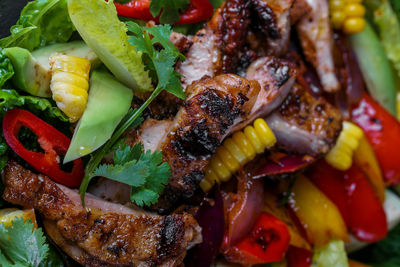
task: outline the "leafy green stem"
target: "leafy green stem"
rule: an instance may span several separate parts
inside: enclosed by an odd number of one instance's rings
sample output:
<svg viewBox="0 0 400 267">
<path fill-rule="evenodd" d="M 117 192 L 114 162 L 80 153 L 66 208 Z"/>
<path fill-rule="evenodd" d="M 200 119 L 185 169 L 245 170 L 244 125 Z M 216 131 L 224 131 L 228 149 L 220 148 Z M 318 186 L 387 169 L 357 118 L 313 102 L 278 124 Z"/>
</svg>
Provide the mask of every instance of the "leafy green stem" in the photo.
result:
<svg viewBox="0 0 400 267">
<path fill-rule="evenodd" d="M 88 187 L 90 180 L 95 177 L 94 172 L 100 163 L 103 158 L 109 153 L 114 146 L 120 139 L 123 133 L 140 117 L 143 112 L 149 105 L 163 90 L 163 88 L 158 86 L 153 92 L 149 98 L 143 103 L 139 109 L 135 110 L 130 110 L 127 115 L 125 120 L 123 120 L 122 124 L 118 127 L 110 139 L 99 149 L 92 155 L 85 169 L 85 175 L 80 187 L 79 192 L 81 197 L 82 205 L 85 206 L 84 197 L 85 199 L 85 193 Z"/>
</svg>

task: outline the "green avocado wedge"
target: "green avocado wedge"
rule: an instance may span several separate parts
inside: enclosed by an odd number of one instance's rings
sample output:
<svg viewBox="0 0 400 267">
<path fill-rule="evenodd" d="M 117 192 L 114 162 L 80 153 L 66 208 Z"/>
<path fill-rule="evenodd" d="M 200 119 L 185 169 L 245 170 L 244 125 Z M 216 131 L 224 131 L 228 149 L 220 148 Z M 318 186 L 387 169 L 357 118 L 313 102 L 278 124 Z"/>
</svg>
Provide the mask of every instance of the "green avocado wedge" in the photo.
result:
<svg viewBox="0 0 400 267">
<path fill-rule="evenodd" d="M 112 0 L 107 1 L 103 0 L 68 0 L 68 9 L 71 20 L 82 38 L 93 51 L 97 54 L 100 59 L 114 75 L 117 79 L 128 87 L 137 92 L 153 91 L 152 82 L 147 71 L 145 70 L 145 66 L 142 61 L 142 53 L 136 49 L 137 48 L 128 42 L 127 28 L 124 23 L 119 20 L 115 6 Z"/>
<path fill-rule="evenodd" d="M 349 37 L 354 51 L 356 55 L 365 81 L 369 92 L 373 97 L 376 100 L 392 114 L 396 116 L 396 94 L 395 81 L 390 63 L 385 53 L 384 49 L 372 27 L 367 23 L 365 30 L 359 34 L 354 34 Z"/>
<path fill-rule="evenodd" d="M 96 70 L 91 74 L 88 102 L 82 117 L 77 125 L 69 148 L 64 159 L 64 163 L 71 161 L 86 155 L 94 151 L 105 143 L 109 139 L 120 122 L 129 110 L 133 96 L 132 90 L 126 87 L 119 82 L 110 74 L 103 70 Z"/>
<path fill-rule="evenodd" d="M 51 97 L 50 83 L 51 79 L 51 75 L 49 59 L 53 54 L 62 54 L 90 59 L 92 69 L 100 64 L 100 61 L 96 54 L 82 41 L 75 41 L 75 42 L 56 44 L 50 45 L 31 52 L 26 49 L 17 47 L 8 48 L 4 49 L 7 56 L 10 59 L 14 69 L 15 74 L 12 80 L 14 84 L 17 88 L 35 96 L 44 97 Z"/>
</svg>

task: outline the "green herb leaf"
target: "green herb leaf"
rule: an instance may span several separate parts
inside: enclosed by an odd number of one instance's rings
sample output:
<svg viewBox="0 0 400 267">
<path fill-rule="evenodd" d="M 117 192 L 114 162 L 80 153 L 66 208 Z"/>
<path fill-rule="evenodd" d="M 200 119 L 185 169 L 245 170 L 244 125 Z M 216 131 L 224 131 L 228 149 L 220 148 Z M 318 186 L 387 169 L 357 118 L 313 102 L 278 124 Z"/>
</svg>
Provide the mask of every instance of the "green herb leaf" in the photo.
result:
<svg viewBox="0 0 400 267">
<path fill-rule="evenodd" d="M 14 75 L 14 70 L 11 62 L 9 58 L 5 55 L 4 50 L 0 48 L 0 88 L 2 88 L 2 87 L 5 83 L 7 81 Z"/>
<path fill-rule="evenodd" d="M 125 144 L 121 144 L 116 150 L 113 155 L 114 163 L 120 165 L 125 164 L 131 161 L 137 161 L 143 153 L 144 151 L 144 147 L 142 143 L 136 143 L 131 149 L 128 145 Z"/>
<path fill-rule="evenodd" d="M 180 12 L 186 9 L 187 5 L 191 2 L 187 0 L 152 0 L 150 4 L 150 11 L 154 18 L 160 15 L 160 22 L 164 24 L 172 24 L 180 20 Z"/>
<path fill-rule="evenodd" d="M 0 40 L 0 47 L 11 47 L 18 46 L 32 51 L 38 47 L 45 46 L 51 43 L 58 42 L 66 42 L 75 30 L 73 25 L 70 20 L 68 13 L 66 0 L 34 0 L 36 1 L 29 2 L 22 11 L 19 19 L 16 24 L 10 28 L 11 35 Z"/>
<path fill-rule="evenodd" d="M 48 254 L 49 248 L 47 244 L 45 244 L 46 239 L 41 229 L 36 229 L 31 221 L 24 222 L 24 218 L 17 218 L 13 220 L 11 227 L 5 227 L 4 224 L 0 224 L 0 249 L 1 253 L 0 260 L 1 266 L 7 266 L 11 264 L 8 261 L 4 262 L 7 258 L 13 262 L 17 266 L 38 266 L 43 261 L 44 261 Z"/>
<path fill-rule="evenodd" d="M 171 25 L 166 25 L 151 27 L 142 27 L 133 22 L 127 22 L 127 27 L 134 35 L 128 39 L 139 51 L 143 52 L 145 62 L 148 62 L 147 66 L 150 71 L 150 76 L 154 78 L 158 84 L 158 88 L 165 90 L 184 100 L 185 96 L 180 80 L 180 74 L 174 70 L 174 66 L 179 59 L 184 60 L 185 58 L 177 49 L 169 39 L 172 32 Z M 158 51 L 154 46 L 159 44 L 164 48 Z"/>
</svg>

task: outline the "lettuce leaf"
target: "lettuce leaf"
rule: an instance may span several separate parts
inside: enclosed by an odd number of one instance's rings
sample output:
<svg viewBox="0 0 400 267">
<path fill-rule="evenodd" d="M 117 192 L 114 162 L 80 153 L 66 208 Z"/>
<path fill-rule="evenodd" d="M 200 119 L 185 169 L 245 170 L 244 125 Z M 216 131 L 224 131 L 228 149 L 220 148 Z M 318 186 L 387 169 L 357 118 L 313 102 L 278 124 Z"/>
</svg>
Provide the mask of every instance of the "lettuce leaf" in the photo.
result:
<svg viewBox="0 0 400 267">
<path fill-rule="evenodd" d="M 19 19 L 15 25 L 11 27 L 10 31 L 11 35 L 0 40 L 0 47 L 11 47 L 18 46 L 32 51 L 38 47 L 46 46 L 46 45 L 57 42 L 66 42 L 75 30 L 73 25 L 70 20 L 68 13 L 66 0 L 34 0 L 36 1 L 29 2 L 22 11 Z"/>
<path fill-rule="evenodd" d="M 331 240 L 327 245 L 321 246 L 315 246 L 314 250 L 314 254 L 313 254 L 311 267 L 327 267 L 325 266 L 334 267 L 348 267 L 348 262 L 347 255 L 345 249 L 344 242 L 340 240 Z"/>
<path fill-rule="evenodd" d="M 115 6 L 112 0 L 107 1 L 103 0 L 68 0 L 68 8 L 71 19 L 83 39 L 87 44 L 98 56 L 101 60 L 115 76 L 116 78 L 130 88 L 140 92 L 151 91 L 153 90 L 152 82 L 148 74 L 142 61 L 142 53 L 133 46 L 128 41 L 127 29 L 124 23 L 119 20 L 117 14 Z"/>
<path fill-rule="evenodd" d="M 5 54 L 4 50 L 0 48 L 0 89 L 5 83 L 5 82 L 9 80 L 14 74 L 14 70 L 12 64 L 10 60 Z"/>
</svg>

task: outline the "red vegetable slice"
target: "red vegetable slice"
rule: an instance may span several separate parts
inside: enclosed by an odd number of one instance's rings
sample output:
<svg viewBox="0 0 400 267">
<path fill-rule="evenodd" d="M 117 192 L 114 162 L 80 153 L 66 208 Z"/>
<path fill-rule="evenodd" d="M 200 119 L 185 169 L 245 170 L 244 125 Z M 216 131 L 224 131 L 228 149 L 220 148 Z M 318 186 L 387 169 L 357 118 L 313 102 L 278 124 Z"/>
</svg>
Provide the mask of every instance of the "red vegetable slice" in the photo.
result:
<svg viewBox="0 0 400 267">
<path fill-rule="evenodd" d="M 363 129 L 369 141 L 373 147 L 381 167 L 385 182 L 388 185 L 394 185 L 400 183 L 400 166 L 399 162 L 400 156 L 400 124 L 395 117 L 388 112 L 374 100 L 368 94 L 364 93 L 361 100 L 358 104 L 352 111 L 352 120 Z"/>
<path fill-rule="evenodd" d="M 287 264 L 288 267 L 310 267 L 311 265 L 312 255 L 312 251 L 311 251 L 305 249 L 292 246 L 290 246 L 286 254 Z"/>
<path fill-rule="evenodd" d="M 70 144 L 70 139 L 50 125 L 29 112 L 21 109 L 13 109 L 6 113 L 3 120 L 3 134 L 6 141 L 13 151 L 21 157 L 34 168 L 38 171 L 48 176 L 61 184 L 71 187 L 78 187 L 80 184 L 84 174 L 84 169 L 81 159 L 73 160 L 73 167 L 71 172 L 66 172 L 60 168 L 60 156 L 65 155 Z M 24 126 L 28 128 L 37 135 L 38 139 L 37 140 L 44 152 L 45 153 L 35 152 L 31 151 L 25 148 L 18 138 L 18 133 L 22 126 Z"/>
</svg>

